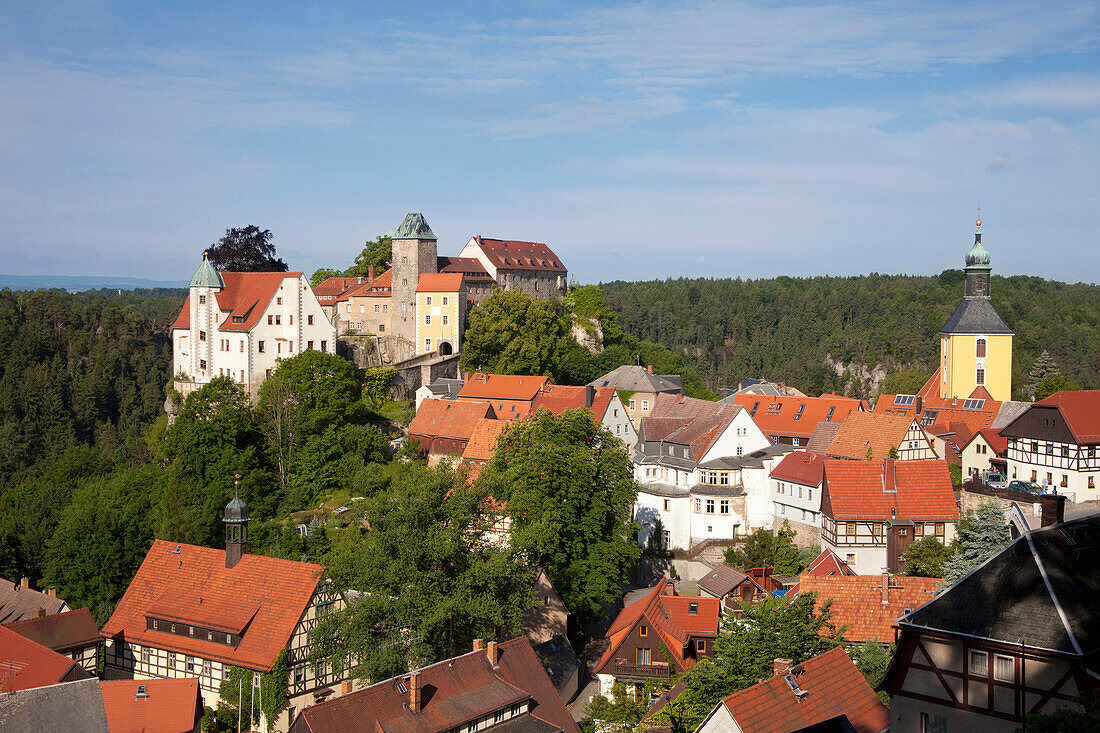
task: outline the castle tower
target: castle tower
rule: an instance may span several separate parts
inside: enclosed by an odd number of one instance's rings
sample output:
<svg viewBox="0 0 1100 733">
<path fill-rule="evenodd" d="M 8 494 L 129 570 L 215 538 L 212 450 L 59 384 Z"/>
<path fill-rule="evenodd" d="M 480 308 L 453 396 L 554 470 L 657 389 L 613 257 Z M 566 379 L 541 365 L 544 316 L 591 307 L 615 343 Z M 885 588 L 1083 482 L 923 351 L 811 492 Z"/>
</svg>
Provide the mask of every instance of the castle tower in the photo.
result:
<svg viewBox="0 0 1100 733">
<path fill-rule="evenodd" d="M 204 259 L 190 281 L 189 313 L 190 319 L 190 352 L 186 370 L 193 379 L 204 382 L 209 380 L 213 372 L 212 368 L 215 333 L 218 329 L 220 312 L 216 300 L 216 293 L 224 288 L 224 281 L 220 274 L 209 261 L 204 251 Z"/>
<path fill-rule="evenodd" d="M 991 255 L 982 245 L 979 218 L 974 243 L 965 258 L 964 298 L 940 333 L 941 339 L 940 378 L 940 397 L 947 399 L 966 399 L 979 387 L 984 388 L 995 401 L 1011 400 L 1012 339 L 1014 334 L 992 304 L 990 293 Z"/>
<path fill-rule="evenodd" d="M 391 276 L 392 280 L 391 319 L 393 333 L 407 341 L 410 351 L 407 358 L 415 354 L 416 320 L 416 290 L 420 275 L 424 273 L 434 273 L 438 272 L 437 239 L 421 213 L 409 213 L 392 238 Z"/>
<path fill-rule="evenodd" d="M 225 542 L 226 546 L 225 567 L 232 569 L 248 551 L 248 533 L 249 509 L 246 503 L 240 499 L 236 486 L 234 498 L 226 505 L 222 520 L 225 526 Z"/>
</svg>

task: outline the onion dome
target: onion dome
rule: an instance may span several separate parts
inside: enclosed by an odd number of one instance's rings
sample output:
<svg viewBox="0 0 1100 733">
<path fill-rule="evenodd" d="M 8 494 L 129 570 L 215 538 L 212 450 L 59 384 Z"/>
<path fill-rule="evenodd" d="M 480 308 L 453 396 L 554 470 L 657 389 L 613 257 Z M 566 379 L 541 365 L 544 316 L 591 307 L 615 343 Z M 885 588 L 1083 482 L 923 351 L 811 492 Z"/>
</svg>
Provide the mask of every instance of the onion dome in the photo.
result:
<svg viewBox="0 0 1100 733">
<path fill-rule="evenodd" d="M 249 521 L 249 509 L 247 504 L 240 498 L 236 489 L 235 494 L 233 499 L 226 505 L 222 521 L 226 523 L 243 523 Z"/>
<path fill-rule="evenodd" d="M 976 223 L 977 229 L 974 244 L 966 255 L 965 260 L 966 266 L 971 266 L 988 267 L 991 262 L 991 254 L 982 246 L 980 229 L 981 221 L 979 218 Z"/>
</svg>

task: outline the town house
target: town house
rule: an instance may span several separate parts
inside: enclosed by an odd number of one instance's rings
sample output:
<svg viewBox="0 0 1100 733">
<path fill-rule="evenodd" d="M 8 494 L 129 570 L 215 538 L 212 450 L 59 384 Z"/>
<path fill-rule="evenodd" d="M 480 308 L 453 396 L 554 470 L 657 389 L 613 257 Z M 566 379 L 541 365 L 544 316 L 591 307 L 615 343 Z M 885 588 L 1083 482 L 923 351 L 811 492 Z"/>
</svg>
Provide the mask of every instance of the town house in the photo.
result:
<svg viewBox="0 0 1100 733">
<path fill-rule="evenodd" d="M 459 258 L 473 259 L 480 263 L 488 275 L 500 289 L 518 291 L 546 300 L 566 290 L 568 283 L 568 271 L 554 252 L 546 244 L 526 241 L 495 239 L 474 235 L 459 254 Z"/>
<path fill-rule="evenodd" d="M 698 581 L 698 586 L 701 593 L 720 600 L 722 613 L 729 612 L 739 616 L 742 612 L 742 604 L 754 604 L 766 597 L 771 597 L 771 593 L 751 575 L 742 572 L 722 562 Z"/>
<path fill-rule="evenodd" d="M 100 633 L 88 608 L 82 608 L 67 612 L 47 615 L 43 609 L 39 615 L 5 624 L 6 628 L 40 644 L 79 663 L 84 670 L 93 676 L 97 673 L 101 643 Z"/>
<path fill-rule="evenodd" d="M 449 456 L 462 456 L 480 419 L 494 419 L 494 409 L 488 402 L 426 399 L 421 404 L 408 428 L 408 440 L 417 442 L 419 452 L 427 456 L 433 465 L 443 458 Z"/>
<path fill-rule="evenodd" d="M 491 404 L 497 418 L 502 420 L 521 419 L 531 411 L 535 399 L 550 383 L 549 378 L 538 376 L 488 374 L 479 372 L 466 377 L 464 384 L 457 394 L 457 401 L 468 401 L 487 402 Z"/>
<path fill-rule="evenodd" d="M 975 477 L 980 477 L 982 472 L 991 470 L 999 472 L 1003 476 L 1009 476 L 1005 455 L 1008 439 L 998 431 L 993 429 L 984 429 L 974 434 L 962 447 L 961 454 L 962 473 L 964 478 Z"/>
<path fill-rule="evenodd" d="M 774 528 L 779 531 L 786 523 L 795 533 L 795 542 L 801 546 L 820 544 L 822 520 L 821 515 L 822 486 L 824 475 L 824 459 L 819 455 L 803 451 L 795 451 L 786 455 L 770 472 L 771 498 L 773 503 Z"/>
<path fill-rule="evenodd" d="M 887 458 L 895 458 L 902 461 L 933 459 L 938 457 L 934 451 L 931 438 L 924 432 L 917 419 L 907 416 L 888 415 L 866 412 L 853 412 L 840 425 L 826 453 L 829 457 L 853 460 L 881 460 Z"/>
<path fill-rule="evenodd" d="M 557 414 L 576 409 L 587 409 L 591 411 L 594 419 L 613 435 L 624 443 L 628 452 L 632 452 L 637 442 L 637 434 L 624 406 L 615 390 L 611 388 L 598 388 L 591 386 L 566 386 L 547 383 L 540 393 L 536 395 L 532 403 L 532 412 L 545 408 Z"/>
<path fill-rule="evenodd" d="M 806 446 L 818 422 L 842 422 L 851 414 L 863 410 L 861 400 L 828 394 L 816 398 L 787 395 L 769 395 L 742 393 L 727 399 L 744 408 L 772 443 L 802 447 Z"/>
<path fill-rule="evenodd" d="M 682 395 L 684 391 L 681 377 L 677 375 L 655 375 L 652 365 L 647 368 L 636 365 L 623 365 L 589 383 L 589 385 L 598 388 L 611 388 L 617 390 L 626 404 L 627 413 L 636 429 L 640 429 L 640 419 L 650 415 L 655 406 L 657 395 L 663 393 Z"/>
</svg>

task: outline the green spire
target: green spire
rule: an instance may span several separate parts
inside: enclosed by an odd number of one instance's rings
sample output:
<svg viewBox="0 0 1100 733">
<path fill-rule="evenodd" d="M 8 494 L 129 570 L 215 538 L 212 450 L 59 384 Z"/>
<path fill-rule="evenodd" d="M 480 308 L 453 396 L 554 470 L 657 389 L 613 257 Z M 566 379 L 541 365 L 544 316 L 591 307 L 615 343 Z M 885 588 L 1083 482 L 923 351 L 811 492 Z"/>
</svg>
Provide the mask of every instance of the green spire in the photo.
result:
<svg viewBox="0 0 1100 733">
<path fill-rule="evenodd" d="M 437 238 L 428 225 L 422 213 L 408 213 L 401 225 L 393 236 L 393 239 L 405 239 L 436 240 Z"/>
<path fill-rule="evenodd" d="M 979 218 L 976 223 L 977 230 L 975 234 L 975 240 L 973 245 L 966 255 L 965 260 L 966 266 L 989 267 L 991 262 L 991 254 L 982 246 L 980 229 L 981 221 Z"/>
<path fill-rule="evenodd" d="M 221 276 L 218 272 L 209 262 L 207 253 L 204 251 L 204 258 L 202 263 L 195 273 L 190 282 L 190 287 L 201 287 L 224 288 L 224 282 Z"/>
</svg>

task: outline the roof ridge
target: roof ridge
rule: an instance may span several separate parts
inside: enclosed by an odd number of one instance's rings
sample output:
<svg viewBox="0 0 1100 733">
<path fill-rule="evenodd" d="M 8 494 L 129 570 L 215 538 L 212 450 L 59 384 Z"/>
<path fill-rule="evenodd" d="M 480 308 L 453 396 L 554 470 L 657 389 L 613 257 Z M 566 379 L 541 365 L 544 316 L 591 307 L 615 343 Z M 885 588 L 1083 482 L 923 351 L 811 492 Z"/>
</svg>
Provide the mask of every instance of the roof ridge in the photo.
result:
<svg viewBox="0 0 1100 733">
<path fill-rule="evenodd" d="M 1042 578 L 1045 586 L 1057 611 L 1063 626 L 1073 646 L 1077 653 L 1083 655 L 1084 653 L 1069 623 L 1068 617 L 1054 589 L 1036 546 L 1031 532 L 1023 535 L 1026 539 L 1030 551 Z"/>
</svg>

